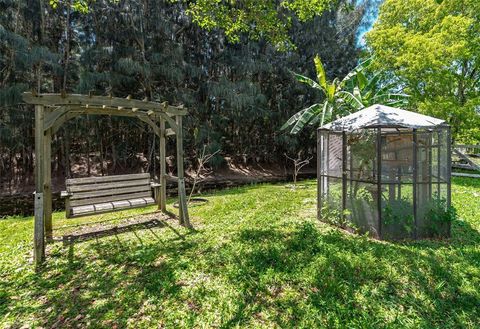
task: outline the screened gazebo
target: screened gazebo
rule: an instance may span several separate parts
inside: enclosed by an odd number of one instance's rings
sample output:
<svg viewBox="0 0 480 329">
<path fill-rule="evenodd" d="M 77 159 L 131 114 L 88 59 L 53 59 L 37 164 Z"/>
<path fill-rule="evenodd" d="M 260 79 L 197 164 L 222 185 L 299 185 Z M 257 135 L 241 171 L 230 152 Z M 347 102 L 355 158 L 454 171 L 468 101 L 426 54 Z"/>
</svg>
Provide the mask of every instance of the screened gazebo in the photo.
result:
<svg viewBox="0 0 480 329">
<path fill-rule="evenodd" d="M 318 219 L 363 233 L 368 232 L 375 237 L 382 239 L 422 238 L 436 236 L 447 237 L 450 233 L 450 222 L 448 216 L 451 200 L 451 178 L 450 127 L 442 120 L 395 108 L 379 105 L 375 105 L 325 125 L 318 129 Z"/>
</svg>

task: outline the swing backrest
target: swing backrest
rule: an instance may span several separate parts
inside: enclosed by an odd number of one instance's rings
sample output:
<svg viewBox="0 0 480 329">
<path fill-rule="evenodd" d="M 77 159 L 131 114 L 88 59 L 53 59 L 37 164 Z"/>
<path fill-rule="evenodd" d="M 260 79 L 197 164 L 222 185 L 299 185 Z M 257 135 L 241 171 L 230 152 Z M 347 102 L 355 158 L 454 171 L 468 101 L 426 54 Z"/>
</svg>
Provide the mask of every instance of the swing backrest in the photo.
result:
<svg viewBox="0 0 480 329">
<path fill-rule="evenodd" d="M 148 205 L 155 203 L 152 194 L 151 178 L 149 173 L 143 173 L 141 174 L 119 175 L 114 176 L 96 177 L 69 179 L 66 180 L 66 192 L 65 196 L 67 197 L 66 208 L 67 217 L 76 217 L 111 211 L 120 210 Z"/>
</svg>

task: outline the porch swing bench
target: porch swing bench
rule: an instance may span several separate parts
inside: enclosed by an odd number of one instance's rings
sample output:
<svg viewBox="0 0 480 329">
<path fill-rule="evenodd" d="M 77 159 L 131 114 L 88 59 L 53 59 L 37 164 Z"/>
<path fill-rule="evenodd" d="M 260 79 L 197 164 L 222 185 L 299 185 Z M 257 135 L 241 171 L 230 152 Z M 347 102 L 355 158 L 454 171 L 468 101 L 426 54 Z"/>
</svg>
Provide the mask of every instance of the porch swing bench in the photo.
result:
<svg viewBox="0 0 480 329">
<path fill-rule="evenodd" d="M 160 184 L 152 184 L 149 174 L 138 174 L 90 178 L 68 179 L 66 183 L 66 191 L 62 193 L 66 200 L 66 218 L 85 216 L 158 204 L 158 210 L 166 214 L 166 138 L 174 134 L 176 141 L 176 158 L 178 178 L 177 180 L 179 204 L 178 218 L 181 225 L 191 228 L 188 211 L 184 177 L 183 118 L 189 112 L 182 106 L 171 106 L 168 102 L 158 103 L 147 99 L 141 100 L 132 99 L 130 95 L 125 98 L 109 96 L 67 94 L 63 92 L 59 94 L 42 94 L 25 92 L 22 97 L 24 102 L 35 106 L 35 184 L 34 259 L 36 266 L 41 266 L 45 259 L 45 243 L 53 237 L 52 204 L 52 154 L 51 150 L 52 136 L 67 122 L 82 115 L 92 115 L 111 116 L 137 119 L 148 125 L 159 140 L 159 152 L 160 166 L 158 174 Z M 152 198 L 152 187 L 155 193 Z"/>
<path fill-rule="evenodd" d="M 161 184 L 152 182 L 149 173 L 144 173 L 140 174 L 118 175 L 112 176 L 79 178 L 66 180 L 66 191 L 61 192 L 61 197 L 65 198 L 66 218 L 73 218 L 136 208 L 146 207 L 157 203 L 160 192 Z"/>
</svg>

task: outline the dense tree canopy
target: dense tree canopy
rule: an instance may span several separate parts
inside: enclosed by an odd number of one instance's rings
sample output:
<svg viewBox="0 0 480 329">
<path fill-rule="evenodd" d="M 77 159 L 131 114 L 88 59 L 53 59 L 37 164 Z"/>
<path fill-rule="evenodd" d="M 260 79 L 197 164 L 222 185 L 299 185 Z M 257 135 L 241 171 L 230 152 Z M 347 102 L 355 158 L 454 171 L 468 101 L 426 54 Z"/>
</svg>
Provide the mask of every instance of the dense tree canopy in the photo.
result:
<svg viewBox="0 0 480 329">
<path fill-rule="evenodd" d="M 193 21 L 206 30 L 220 29 L 224 31 L 229 41 L 238 43 L 242 34 L 246 34 L 251 38 L 255 40 L 262 38 L 270 42 L 279 49 L 288 49 L 294 46 L 288 33 L 294 16 L 303 22 L 310 20 L 315 16 L 319 15 L 332 8 L 339 2 L 346 8 L 353 8 L 356 1 L 322 0 L 236 0 L 232 1 L 218 0 L 169 0 L 172 4 L 178 2 L 186 4 L 186 14 L 192 17 Z M 84 13 L 88 12 L 91 5 L 87 0 L 74 0 L 69 2 L 74 10 Z M 56 8 L 61 0 L 50 0 L 50 4 Z M 117 3 L 118 0 L 111 0 Z"/>
<path fill-rule="evenodd" d="M 287 35 L 296 48 L 285 52 L 278 52 L 274 44 L 260 35 L 258 40 L 248 38 L 248 33 L 240 33 L 236 43 L 231 43 L 222 29 L 202 29 L 189 17 L 190 4 L 178 1 L 121 1 L 99 0 L 88 3 L 88 12 L 69 5 L 75 2 L 58 2 L 55 8 L 42 1 L 11 0 L 0 3 L 0 156 L 0 177 L 17 177 L 19 181 L 25 181 L 22 175 L 31 173 L 33 162 L 33 110 L 29 107 L 19 104 L 21 91 L 35 89 L 41 92 L 72 92 L 135 97 L 186 105 L 190 112 L 185 124 L 187 160 L 206 145 L 212 150 L 223 150 L 212 163 L 218 166 L 225 158 L 248 162 L 279 162 L 285 152 L 314 152 L 315 141 L 307 131 L 296 139 L 278 130 L 286 119 L 303 107 L 321 99 L 322 95 L 297 83 L 290 71 L 310 76 L 314 75 L 313 57 L 319 53 L 326 65 L 328 78 L 345 76 L 358 61 L 357 32 L 364 20 L 367 3 L 346 10 L 349 1 L 340 1 L 319 15 L 303 23 L 290 9 L 281 13 L 291 24 Z M 54 170 L 68 176 L 71 168 L 85 168 L 108 174 L 143 169 L 154 171 L 153 154 L 158 145 L 145 125 L 136 121 L 106 117 L 97 118 L 81 117 L 70 122 L 53 138 Z M 93 168 L 100 160 L 105 160 L 108 166 Z M 172 154 L 173 144 L 167 146 Z"/>
<path fill-rule="evenodd" d="M 311 19 L 316 15 L 320 15 L 325 11 L 332 7 L 338 0 L 282 0 L 278 1 L 272 0 L 263 1 L 249 0 L 232 1 L 216 0 L 201 0 L 191 1 L 185 0 L 188 4 L 188 12 L 193 18 L 194 22 L 198 23 L 201 27 L 210 30 L 215 28 L 219 28 L 225 31 L 227 38 L 231 41 L 238 42 L 242 33 L 246 33 L 253 39 L 257 40 L 263 37 L 275 45 L 278 49 L 285 49 L 289 48 L 293 45 L 288 34 L 288 30 L 292 24 L 292 12 L 299 20 L 304 22 Z"/>
<path fill-rule="evenodd" d="M 376 57 L 377 67 L 388 71 L 391 75 L 412 97 L 412 107 L 417 108 L 423 112 L 446 119 L 451 123 L 455 138 L 470 142 L 480 141 L 480 117 L 478 113 L 480 105 L 480 0 L 386 0 L 380 10 L 379 18 L 373 29 L 367 36 L 367 43 Z"/>
</svg>

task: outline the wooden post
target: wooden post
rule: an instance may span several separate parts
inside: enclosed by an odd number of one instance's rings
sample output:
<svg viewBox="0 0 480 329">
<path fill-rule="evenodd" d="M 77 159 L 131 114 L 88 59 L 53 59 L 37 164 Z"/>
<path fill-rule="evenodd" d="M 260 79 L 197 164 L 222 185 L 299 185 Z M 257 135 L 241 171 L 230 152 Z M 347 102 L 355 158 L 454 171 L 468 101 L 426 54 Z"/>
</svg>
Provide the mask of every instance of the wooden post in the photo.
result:
<svg viewBox="0 0 480 329">
<path fill-rule="evenodd" d="M 160 169 L 159 182 L 161 185 L 160 189 L 159 202 L 159 208 L 162 212 L 166 212 L 166 183 L 167 185 L 166 178 L 166 137 L 165 120 L 161 118 L 160 121 L 160 142 L 159 146 L 160 150 L 159 152 L 160 162 Z"/>
<path fill-rule="evenodd" d="M 35 211 L 34 238 L 34 262 L 37 267 L 43 263 L 45 259 L 44 219 L 44 202 L 43 198 L 44 186 L 44 107 L 41 105 L 36 105 L 35 108 L 35 182 L 36 186 L 35 199 Z"/>
<path fill-rule="evenodd" d="M 45 251 L 44 228 L 44 200 L 43 193 L 34 193 L 34 209 L 35 213 L 34 222 L 34 262 L 36 267 L 39 268 L 43 263 L 45 259 Z"/>
<path fill-rule="evenodd" d="M 176 132 L 177 140 L 176 146 L 177 152 L 177 166 L 179 202 L 179 207 L 180 223 L 185 226 L 190 228 L 191 226 L 189 219 L 187 204 L 185 185 L 184 174 L 184 159 L 182 121 L 182 116 L 178 115 L 176 118 L 176 122 L 178 127 L 178 131 Z"/>
<path fill-rule="evenodd" d="M 44 204 L 45 228 L 46 240 L 51 242 L 53 229 L 52 220 L 52 201 L 51 178 L 51 152 L 52 130 L 48 129 L 44 131 L 44 158 L 43 156 L 44 166 L 43 168 L 44 172 L 44 184 L 43 182 L 44 190 L 43 194 Z"/>
</svg>

